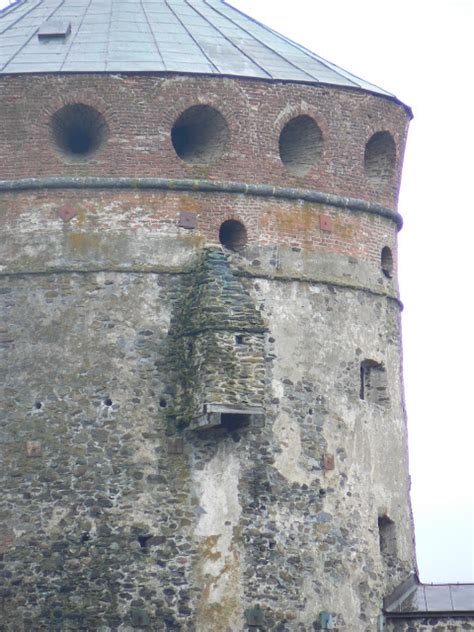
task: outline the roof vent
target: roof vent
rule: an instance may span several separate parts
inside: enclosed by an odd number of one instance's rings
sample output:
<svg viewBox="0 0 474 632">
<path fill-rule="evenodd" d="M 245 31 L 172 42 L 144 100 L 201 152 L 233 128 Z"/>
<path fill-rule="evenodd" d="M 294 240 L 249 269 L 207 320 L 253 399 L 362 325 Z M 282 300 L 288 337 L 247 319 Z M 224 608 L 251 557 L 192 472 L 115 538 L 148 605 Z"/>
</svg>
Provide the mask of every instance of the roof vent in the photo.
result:
<svg viewBox="0 0 474 632">
<path fill-rule="evenodd" d="M 64 20 L 48 20 L 39 27 L 37 35 L 39 40 L 61 39 L 65 39 L 71 32 L 71 22 Z"/>
</svg>

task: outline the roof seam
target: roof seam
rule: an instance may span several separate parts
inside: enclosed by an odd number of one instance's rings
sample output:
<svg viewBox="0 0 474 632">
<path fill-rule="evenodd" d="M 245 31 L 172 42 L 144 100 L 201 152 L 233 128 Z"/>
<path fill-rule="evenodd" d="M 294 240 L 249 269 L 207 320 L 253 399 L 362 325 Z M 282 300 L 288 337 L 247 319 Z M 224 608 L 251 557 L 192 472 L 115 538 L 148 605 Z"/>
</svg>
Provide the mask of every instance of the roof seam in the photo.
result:
<svg viewBox="0 0 474 632">
<path fill-rule="evenodd" d="M 148 13 L 144 4 L 143 0 L 140 0 L 140 4 L 142 8 L 147 24 L 150 30 L 151 35 L 156 46 L 157 52 L 160 58 L 164 68 L 166 69 L 166 65 L 163 57 L 160 50 L 158 42 L 156 38 L 155 33 L 151 25 Z"/>
<path fill-rule="evenodd" d="M 81 28 L 88 10 L 89 10 L 90 6 L 91 6 L 92 0 L 89 0 L 89 3 L 86 10 L 85 10 L 78 26 L 74 33 L 74 34 L 70 42 L 64 59 L 61 65 L 60 71 L 61 70 L 62 70 L 67 61 L 70 52 L 74 42 L 80 29 Z"/>
<path fill-rule="evenodd" d="M 219 69 L 206 53 L 192 34 L 186 27 L 181 19 L 168 2 L 168 0 L 164 0 L 166 5 L 176 18 L 190 37 L 194 42 L 208 62 L 218 73 Z"/>
<path fill-rule="evenodd" d="M 343 75 L 346 80 L 356 87 L 368 90 L 375 88 L 382 93 L 388 96 L 394 96 L 385 90 L 374 84 L 354 75 L 335 64 L 318 55 L 301 44 L 271 28 L 252 17 L 245 14 L 225 0 L 220 0 L 226 5 L 234 10 L 238 13 L 246 17 L 264 29 L 271 32 L 275 36 L 296 48 L 302 53 L 312 60 L 316 60 L 331 71 Z M 353 80 L 356 79 L 365 85 L 363 86 Z"/>
<path fill-rule="evenodd" d="M 111 28 L 112 20 L 113 4 L 113 0 L 112 1 L 110 5 L 108 35 L 106 43 L 105 52 L 104 66 L 107 71 L 109 58 L 110 40 Z"/>
<path fill-rule="evenodd" d="M 227 41 L 231 44 L 230 45 L 240 52 L 243 55 L 255 66 L 259 67 L 270 79 L 272 76 L 263 66 L 253 59 L 238 46 L 227 36 L 214 25 L 206 16 L 202 14 L 194 7 L 192 8 L 223 37 Z M 203 0 L 203 2 L 208 8 L 222 15 L 214 9 L 215 8 L 208 3 L 207 0 Z"/>
<path fill-rule="evenodd" d="M 280 53 L 263 41 L 258 36 L 251 33 L 231 18 L 216 9 L 214 10 L 228 20 L 233 24 L 252 37 L 260 43 L 264 47 L 273 52 L 275 55 L 284 60 L 284 62 L 292 66 L 305 75 L 309 77 L 314 81 L 320 82 L 317 76 L 311 74 L 300 67 L 295 63 L 286 58 Z M 278 35 L 281 39 L 285 39 L 276 32 L 250 17 L 242 13 L 234 7 L 225 3 L 230 8 L 238 13 L 254 22 L 263 29 L 270 31 L 273 35 Z"/>
</svg>

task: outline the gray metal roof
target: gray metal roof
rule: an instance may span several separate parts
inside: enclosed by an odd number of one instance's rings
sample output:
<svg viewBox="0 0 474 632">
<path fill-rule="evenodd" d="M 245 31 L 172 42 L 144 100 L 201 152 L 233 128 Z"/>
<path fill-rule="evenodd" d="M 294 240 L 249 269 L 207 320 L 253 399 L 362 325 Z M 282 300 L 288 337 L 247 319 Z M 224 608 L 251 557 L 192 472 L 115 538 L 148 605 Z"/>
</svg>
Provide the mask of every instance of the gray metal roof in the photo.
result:
<svg viewBox="0 0 474 632">
<path fill-rule="evenodd" d="M 444 614 L 474 613 L 474 584 L 420 584 L 415 579 L 406 582 L 388 598 L 384 600 L 386 614 L 390 616 L 410 617 L 427 615 Z"/>
<path fill-rule="evenodd" d="M 265 79 L 327 84 L 361 89 L 388 96 L 393 96 L 383 90 L 350 74 L 240 12 L 221 0 L 18 0 L 8 9 L 0 12 L 0 74 L 98 72 L 171 72 L 234 76 Z"/>
</svg>

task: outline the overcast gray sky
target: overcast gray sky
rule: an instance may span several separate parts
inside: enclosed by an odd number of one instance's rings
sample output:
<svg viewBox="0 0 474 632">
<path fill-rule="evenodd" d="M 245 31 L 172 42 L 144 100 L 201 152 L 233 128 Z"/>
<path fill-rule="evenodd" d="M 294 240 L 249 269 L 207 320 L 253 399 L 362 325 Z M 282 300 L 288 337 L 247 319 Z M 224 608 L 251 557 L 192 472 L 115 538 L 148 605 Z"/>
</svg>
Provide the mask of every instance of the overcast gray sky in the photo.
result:
<svg viewBox="0 0 474 632">
<path fill-rule="evenodd" d="M 470 188 L 474 166 L 472 156 L 474 133 L 471 95 L 474 30 L 474 0 L 261 0 L 230 0 L 231 4 L 351 72 L 394 93 L 413 108 L 415 117 L 410 129 L 399 209 L 406 223 L 400 235 L 400 287 L 405 309 L 403 314 L 405 383 L 409 421 L 412 492 L 417 538 L 417 549 L 421 580 L 428 582 L 474 582 L 474 487 L 473 483 L 474 413 L 471 397 L 474 391 L 472 362 L 474 358 L 473 311 L 470 281 L 474 203 Z M 9 1 L 0 0 L 0 7 Z"/>
</svg>

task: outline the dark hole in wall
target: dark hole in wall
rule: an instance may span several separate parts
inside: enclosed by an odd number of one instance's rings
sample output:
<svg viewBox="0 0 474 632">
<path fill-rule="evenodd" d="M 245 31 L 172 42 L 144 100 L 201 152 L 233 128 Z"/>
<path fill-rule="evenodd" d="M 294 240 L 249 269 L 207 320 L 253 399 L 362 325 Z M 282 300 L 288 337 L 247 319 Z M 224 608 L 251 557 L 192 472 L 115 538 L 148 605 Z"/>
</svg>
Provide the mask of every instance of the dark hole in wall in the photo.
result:
<svg viewBox="0 0 474 632">
<path fill-rule="evenodd" d="M 222 245 L 232 250 L 237 251 L 244 247 L 247 242 L 247 232 L 245 226 L 237 220 L 227 220 L 221 224 L 219 232 L 219 240 Z"/>
<path fill-rule="evenodd" d="M 390 179 L 393 175 L 395 170 L 396 154 L 396 146 L 392 135 L 387 131 L 381 131 L 374 134 L 369 140 L 365 148 L 364 163 L 365 172 L 367 176 L 374 184 L 381 183 Z"/>
<path fill-rule="evenodd" d="M 290 120 L 281 131 L 279 142 L 280 159 L 288 170 L 293 175 L 303 176 L 310 170 L 311 166 L 317 162 L 321 156 L 323 141 L 321 130 L 313 119 L 309 116 L 305 115 L 301 115 Z"/>
<path fill-rule="evenodd" d="M 250 414 L 234 413 L 221 413 L 221 425 L 229 430 L 234 430 L 250 424 Z"/>
<path fill-rule="evenodd" d="M 368 359 L 363 361 L 360 366 L 360 388 L 359 395 L 361 400 L 365 400 L 369 402 L 385 406 L 389 405 L 388 385 L 385 367 L 381 364 L 373 360 Z"/>
<path fill-rule="evenodd" d="M 137 537 L 137 541 L 138 541 L 141 548 L 142 549 L 147 549 L 148 547 L 149 540 L 150 540 L 152 536 L 150 535 L 141 535 Z"/>
<path fill-rule="evenodd" d="M 391 249 L 386 245 L 381 252 L 381 268 L 383 273 L 387 278 L 391 278 L 393 274 L 393 257 Z"/>
<path fill-rule="evenodd" d="M 182 113 L 175 122 L 171 131 L 171 140 L 177 155 L 183 160 L 192 164 L 207 164 L 219 158 L 225 150 L 228 137 L 228 128 L 226 120 L 218 110 L 206 105 L 197 105 L 189 108 Z"/>
<path fill-rule="evenodd" d="M 72 156 L 85 157 L 96 151 L 105 141 L 108 135 L 108 129 L 107 124 L 102 114 L 92 107 L 81 103 L 68 104 L 53 114 L 51 121 L 53 138 L 57 146 L 65 153 Z"/>
<path fill-rule="evenodd" d="M 396 532 L 396 527 L 394 522 L 388 516 L 384 515 L 378 517 L 379 545 L 381 554 L 385 562 L 389 563 L 392 558 L 397 555 Z"/>
</svg>

